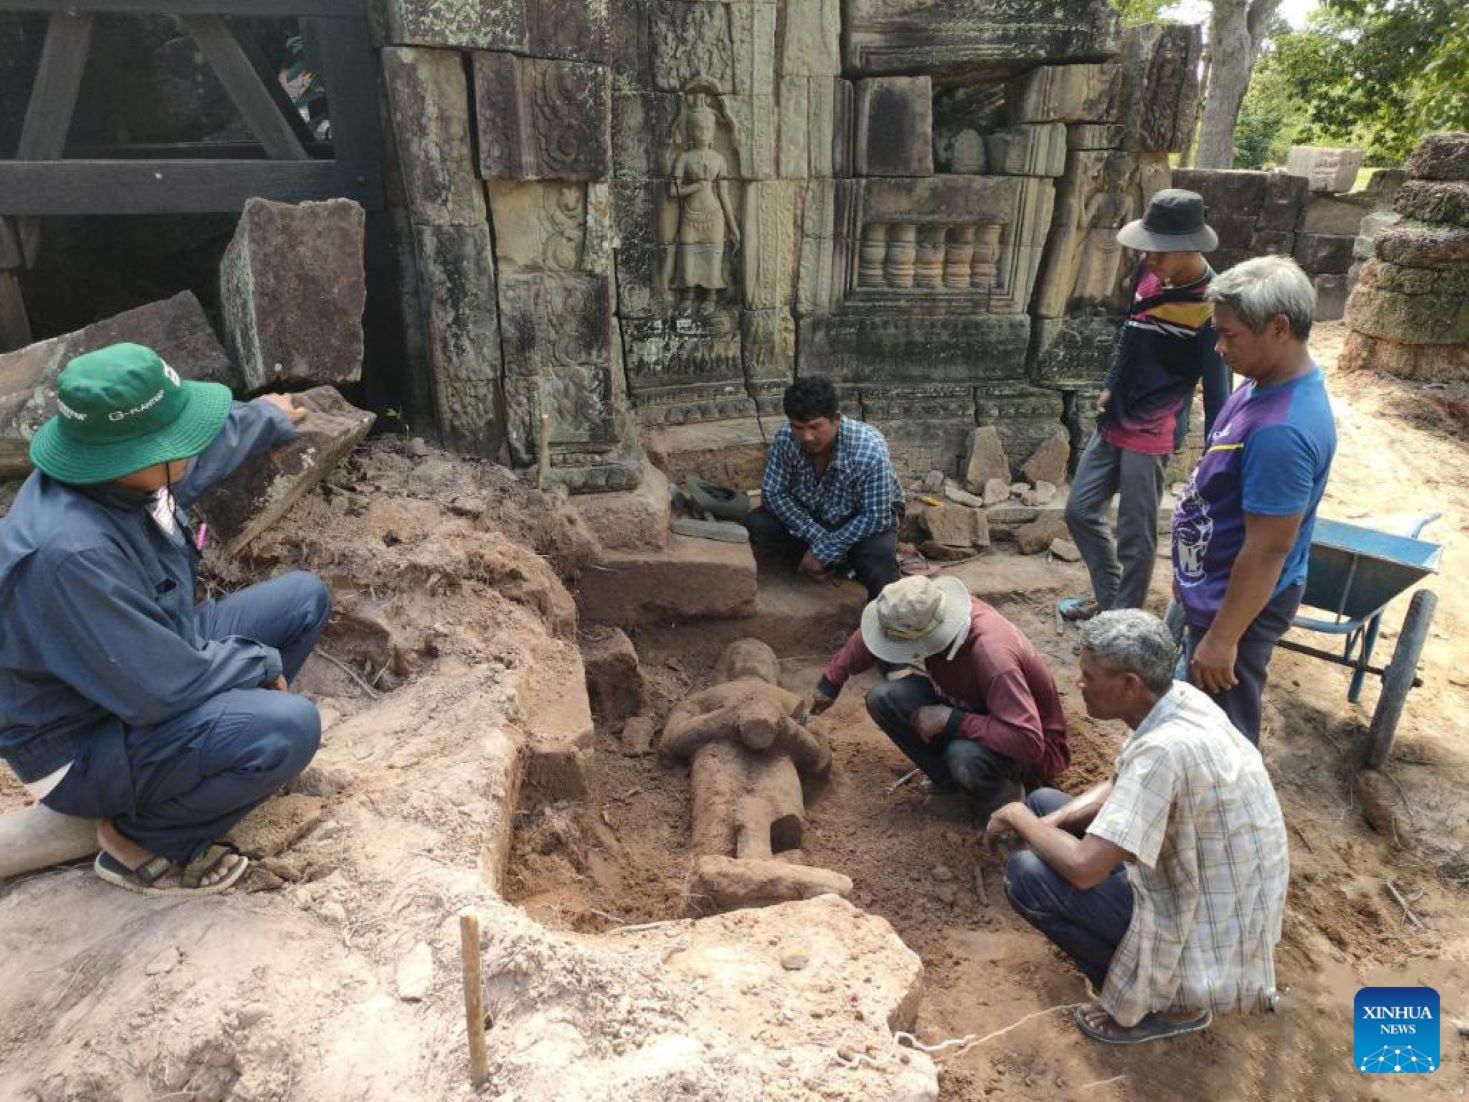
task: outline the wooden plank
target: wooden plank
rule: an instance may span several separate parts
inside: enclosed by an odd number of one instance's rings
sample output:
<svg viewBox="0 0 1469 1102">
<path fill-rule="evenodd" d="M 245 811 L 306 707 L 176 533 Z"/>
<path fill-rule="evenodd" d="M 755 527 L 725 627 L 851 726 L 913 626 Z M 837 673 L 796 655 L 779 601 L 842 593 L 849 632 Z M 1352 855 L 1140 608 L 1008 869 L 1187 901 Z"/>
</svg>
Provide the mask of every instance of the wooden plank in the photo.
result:
<svg viewBox="0 0 1469 1102">
<path fill-rule="evenodd" d="M 333 19 L 360 19 L 364 17 L 363 0 L 0 0 L 0 12 L 53 12 L 203 15 L 207 14 L 248 16 L 264 18 L 284 18 L 294 16 Z"/>
<path fill-rule="evenodd" d="M 252 37 L 247 33 L 241 33 L 241 28 L 236 27 L 234 36 L 252 67 L 269 93 L 277 108 L 288 121 L 298 140 L 309 153 L 316 142 L 316 137 L 281 82 L 279 76 Z"/>
<path fill-rule="evenodd" d="M 63 153 L 87 56 L 93 20 L 91 15 L 56 11 L 51 15 L 39 64 L 32 87 L 17 149 L 17 159 L 41 160 L 58 158 Z"/>
<path fill-rule="evenodd" d="M 0 161 L 0 214 L 43 215 L 193 213 L 239 211 L 252 195 L 289 203 L 338 197 L 352 198 L 368 209 L 380 209 L 383 199 L 378 165 L 332 161 L 208 160 L 163 160 L 132 162 L 104 160 Z"/>
<path fill-rule="evenodd" d="M 325 26 L 315 21 L 303 20 L 302 31 L 308 43 L 308 56 L 318 65 L 326 94 L 335 157 L 344 161 L 379 163 L 381 158 L 380 117 L 377 78 L 377 59 L 370 42 L 366 21 Z"/>
<path fill-rule="evenodd" d="M 180 15 L 180 22 L 194 40 L 249 127 L 271 158 L 279 160 L 307 160 L 308 156 L 300 140 L 257 73 L 228 24 L 218 15 Z"/>
</svg>

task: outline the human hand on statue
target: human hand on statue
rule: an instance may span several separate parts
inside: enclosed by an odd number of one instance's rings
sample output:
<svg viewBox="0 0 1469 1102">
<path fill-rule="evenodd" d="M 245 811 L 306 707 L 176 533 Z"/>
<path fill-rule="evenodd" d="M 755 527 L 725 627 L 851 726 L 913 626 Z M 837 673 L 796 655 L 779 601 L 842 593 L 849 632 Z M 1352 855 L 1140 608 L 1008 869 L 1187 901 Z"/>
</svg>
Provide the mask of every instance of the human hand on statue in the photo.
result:
<svg viewBox="0 0 1469 1102">
<path fill-rule="evenodd" d="M 1195 649 L 1190 662 L 1190 679 L 1197 688 L 1209 693 L 1220 693 L 1235 687 L 1238 683 L 1235 671 L 1237 656 L 1237 644 L 1228 642 L 1216 637 L 1212 630 L 1205 633 Z"/>
<path fill-rule="evenodd" d="M 942 734 L 948 725 L 952 711 L 950 707 L 942 705 L 929 705 L 918 709 L 909 717 L 915 731 L 923 741 L 928 742 Z"/>
</svg>

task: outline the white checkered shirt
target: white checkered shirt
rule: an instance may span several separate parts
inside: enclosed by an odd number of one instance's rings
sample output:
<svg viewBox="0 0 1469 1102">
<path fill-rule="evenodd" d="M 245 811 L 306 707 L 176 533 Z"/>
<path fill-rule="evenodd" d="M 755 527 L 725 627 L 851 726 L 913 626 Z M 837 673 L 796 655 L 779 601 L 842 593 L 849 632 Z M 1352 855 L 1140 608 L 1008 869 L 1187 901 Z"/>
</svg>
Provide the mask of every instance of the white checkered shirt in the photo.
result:
<svg viewBox="0 0 1469 1102">
<path fill-rule="evenodd" d="M 1200 690 L 1177 681 L 1127 741 L 1116 763 L 1115 788 L 1087 831 L 1132 853 L 1126 869 L 1135 900 L 1131 923 L 1110 964 L 1100 1003 L 1120 1025 L 1132 1026 L 1150 1012 L 1209 1009 L 1221 1012 L 1260 1010 L 1275 986 L 1273 950 L 1280 937 L 1289 870 L 1287 837 L 1282 812 L 1260 754 Z"/>
</svg>

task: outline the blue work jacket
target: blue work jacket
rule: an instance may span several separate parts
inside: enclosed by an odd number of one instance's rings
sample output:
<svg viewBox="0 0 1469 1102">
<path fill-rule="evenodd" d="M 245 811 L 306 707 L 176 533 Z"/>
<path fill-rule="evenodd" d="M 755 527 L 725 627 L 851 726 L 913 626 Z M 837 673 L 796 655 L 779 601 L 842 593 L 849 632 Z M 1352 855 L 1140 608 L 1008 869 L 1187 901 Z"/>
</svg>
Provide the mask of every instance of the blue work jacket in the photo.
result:
<svg viewBox="0 0 1469 1102">
<path fill-rule="evenodd" d="M 127 728 L 160 724 L 226 691 L 270 684 L 283 670 L 278 651 L 246 637 L 206 640 L 200 632 L 194 604 L 196 551 L 187 538 L 169 537 L 149 512 L 150 494 L 111 485 L 76 488 L 35 471 L 28 477 L 0 525 L 0 755 L 24 782 L 39 780 L 70 762 L 93 740 L 103 740 L 115 754 Z M 268 402 L 235 403 L 218 438 L 190 466 L 172 492 L 179 507 L 186 508 L 253 453 L 296 438 L 289 416 Z"/>
</svg>

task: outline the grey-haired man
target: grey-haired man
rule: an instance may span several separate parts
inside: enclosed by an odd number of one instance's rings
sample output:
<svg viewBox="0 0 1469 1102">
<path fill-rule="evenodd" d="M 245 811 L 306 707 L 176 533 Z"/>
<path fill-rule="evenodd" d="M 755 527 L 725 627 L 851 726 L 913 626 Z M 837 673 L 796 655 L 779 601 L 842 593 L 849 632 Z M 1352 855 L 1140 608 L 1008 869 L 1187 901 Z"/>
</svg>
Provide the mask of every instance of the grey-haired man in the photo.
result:
<svg viewBox="0 0 1469 1102">
<path fill-rule="evenodd" d="M 988 847 L 1012 832 L 1029 848 L 1012 853 L 1005 867 L 1005 892 L 1015 910 L 1072 958 L 1099 994 L 1097 1001 L 1077 1009 L 1076 1020 L 1086 1034 L 1105 1043 L 1132 1044 L 1207 1028 L 1214 1012 L 1247 1011 L 1266 1007 L 1275 989 L 1273 952 L 1281 933 L 1289 866 L 1284 819 L 1260 754 L 1205 695 L 1186 683 L 1172 681 L 1177 648 L 1162 621 L 1139 609 L 1101 613 L 1082 627 L 1080 689 L 1090 717 L 1123 720 L 1132 731 L 1116 761 L 1114 778 L 1073 799 L 1051 788 L 995 811 L 984 833 Z"/>
</svg>

